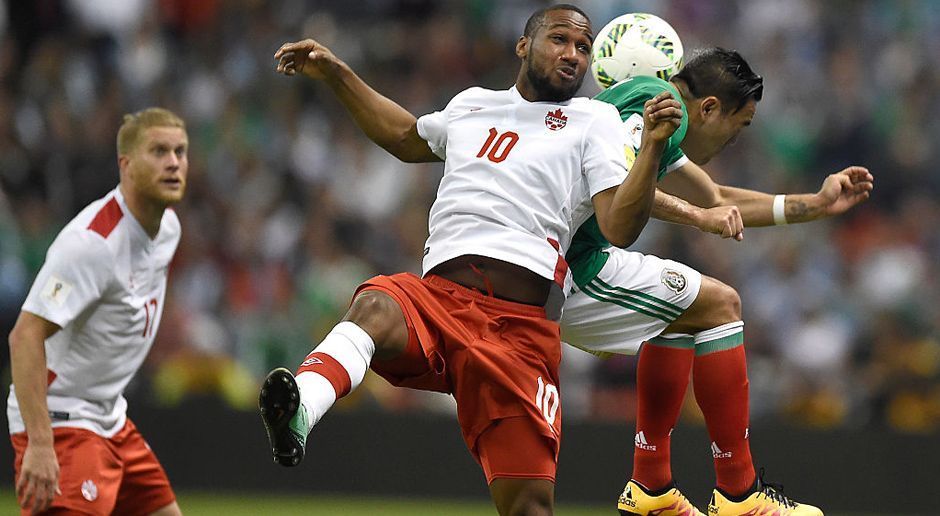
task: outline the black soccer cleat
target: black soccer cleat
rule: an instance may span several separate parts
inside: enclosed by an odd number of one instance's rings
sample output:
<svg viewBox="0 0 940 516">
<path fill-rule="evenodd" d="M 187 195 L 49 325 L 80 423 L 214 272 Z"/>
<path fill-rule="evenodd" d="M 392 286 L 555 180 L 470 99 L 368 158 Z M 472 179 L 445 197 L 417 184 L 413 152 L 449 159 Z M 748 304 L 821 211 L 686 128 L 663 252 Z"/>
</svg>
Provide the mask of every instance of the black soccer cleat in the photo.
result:
<svg viewBox="0 0 940 516">
<path fill-rule="evenodd" d="M 300 392 L 293 375 L 287 368 L 279 367 L 269 372 L 261 388 L 259 399 L 259 408 L 273 454 L 274 462 L 285 467 L 293 467 L 299 465 L 304 456 L 306 438 L 309 431 L 306 410 L 300 410 Z"/>
</svg>

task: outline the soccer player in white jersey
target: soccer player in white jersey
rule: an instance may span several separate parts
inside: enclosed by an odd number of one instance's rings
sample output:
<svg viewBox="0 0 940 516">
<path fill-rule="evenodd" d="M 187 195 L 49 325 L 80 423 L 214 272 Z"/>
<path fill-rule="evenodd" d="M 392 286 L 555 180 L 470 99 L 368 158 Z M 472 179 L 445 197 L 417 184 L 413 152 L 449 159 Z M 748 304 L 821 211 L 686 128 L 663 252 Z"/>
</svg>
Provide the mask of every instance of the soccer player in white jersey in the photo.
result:
<svg viewBox="0 0 940 516">
<path fill-rule="evenodd" d="M 567 299 L 562 325 L 565 341 L 596 353 L 640 353 L 637 375 L 638 400 L 633 473 L 618 503 L 622 514 L 675 516 L 697 513 L 674 486 L 670 464 L 670 436 L 678 419 L 691 371 L 696 399 L 703 412 L 710 436 L 717 484 L 708 511 L 710 516 L 746 514 L 819 515 L 820 509 L 791 500 L 755 474 L 749 448 L 747 379 L 740 298 L 733 288 L 678 262 L 606 246 L 589 220 L 578 229 L 568 255 L 577 290 Z M 743 227 L 805 222 L 842 213 L 868 198 L 874 177 L 863 167 L 851 167 L 827 177 L 818 193 L 779 196 L 716 184 L 697 164 L 705 164 L 750 124 L 762 94 L 763 81 L 737 52 L 712 47 L 695 55 L 669 83 L 654 77 L 638 77 L 613 85 L 596 97 L 617 107 L 625 123 L 638 138 L 643 130 L 637 123 L 645 101 L 670 90 L 689 114 L 667 143 L 659 167 L 659 188 L 682 198 L 658 194 L 652 216 L 691 225 L 729 237 L 743 238 Z M 576 221 L 591 207 L 583 203 L 576 211 Z"/>
<path fill-rule="evenodd" d="M 16 493 L 24 514 L 48 510 L 58 513 L 179 515 L 180 511 L 163 468 L 126 413 L 127 402 L 122 392 L 149 352 L 162 315 L 168 268 L 180 238 L 180 222 L 170 207 L 183 199 L 188 168 L 188 139 L 183 120 L 166 109 L 151 108 L 126 116 L 116 138 L 120 184 L 108 194 L 84 208 L 58 235 L 50 247 L 9 338 L 13 381 L 8 400 L 7 415 L 15 456 Z"/>
<path fill-rule="evenodd" d="M 467 447 L 483 469 L 499 514 L 551 514 L 561 421 L 557 375 L 560 356 L 559 326 L 546 315 L 546 303 L 555 296 L 559 302 L 567 269 L 563 256 L 570 238 L 571 193 L 583 186 L 596 212 L 600 231 L 616 245 L 630 245 L 644 225 L 652 204 L 656 164 L 665 141 L 680 123 L 679 104 L 666 93 L 645 106 L 643 151 L 627 176 L 622 124 L 613 106 L 574 96 L 588 67 L 592 38 L 590 22 L 577 6 L 559 5 L 540 10 L 531 16 L 515 50 L 522 62 L 515 86 L 502 92 L 473 87 L 459 94 L 441 111 L 417 118 L 367 85 L 325 47 L 311 39 L 283 45 L 275 55 L 278 71 L 287 75 L 300 73 L 325 82 L 369 138 L 405 162 L 445 161 L 444 176 L 431 209 L 423 278 L 410 274 L 374 277 L 360 286 L 345 317 L 304 360 L 295 376 L 283 367 L 270 372 L 261 389 L 259 404 L 276 463 L 293 467 L 303 459 L 307 433 L 337 399 L 358 386 L 369 367 L 395 385 L 452 393 L 456 399 L 459 421 Z"/>
</svg>

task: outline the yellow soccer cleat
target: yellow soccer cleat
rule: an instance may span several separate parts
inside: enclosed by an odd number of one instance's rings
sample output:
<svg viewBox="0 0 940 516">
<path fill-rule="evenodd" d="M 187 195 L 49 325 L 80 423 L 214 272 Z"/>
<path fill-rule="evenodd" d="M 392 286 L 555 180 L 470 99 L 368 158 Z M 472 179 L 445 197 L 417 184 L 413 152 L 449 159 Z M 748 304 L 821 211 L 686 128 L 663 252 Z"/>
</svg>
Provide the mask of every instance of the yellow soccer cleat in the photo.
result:
<svg viewBox="0 0 940 516">
<path fill-rule="evenodd" d="M 782 486 L 765 483 L 763 479 L 763 471 L 762 469 L 757 484 L 757 490 L 740 503 L 729 500 L 718 489 L 714 490 L 708 508 L 708 516 L 823 516 L 823 512 L 817 507 L 793 501 L 783 494 Z"/>
<path fill-rule="evenodd" d="M 640 484 L 632 479 L 626 485 L 618 500 L 618 510 L 622 516 L 705 516 L 702 512 L 695 508 L 681 492 L 674 486 L 665 491 L 665 493 L 653 496 Z"/>
</svg>

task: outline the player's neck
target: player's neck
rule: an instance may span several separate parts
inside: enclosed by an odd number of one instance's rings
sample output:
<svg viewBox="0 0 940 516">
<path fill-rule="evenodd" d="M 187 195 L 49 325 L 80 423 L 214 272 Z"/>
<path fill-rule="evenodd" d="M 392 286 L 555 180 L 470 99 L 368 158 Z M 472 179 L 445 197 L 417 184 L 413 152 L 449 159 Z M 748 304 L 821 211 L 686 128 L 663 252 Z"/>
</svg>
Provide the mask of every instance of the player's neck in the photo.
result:
<svg viewBox="0 0 940 516">
<path fill-rule="evenodd" d="M 151 240 L 158 234 L 165 209 L 165 205 L 159 205 L 148 201 L 128 187 L 122 182 L 119 187 L 124 198 L 125 203 L 133 216 L 145 231 Z"/>
</svg>

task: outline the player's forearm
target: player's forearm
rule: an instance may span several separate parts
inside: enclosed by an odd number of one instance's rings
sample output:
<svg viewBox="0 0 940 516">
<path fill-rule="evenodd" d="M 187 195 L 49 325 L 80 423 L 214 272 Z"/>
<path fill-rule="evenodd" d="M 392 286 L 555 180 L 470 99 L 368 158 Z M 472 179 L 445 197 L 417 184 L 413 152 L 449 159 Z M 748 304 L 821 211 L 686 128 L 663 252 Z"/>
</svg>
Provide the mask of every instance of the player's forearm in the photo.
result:
<svg viewBox="0 0 940 516">
<path fill-rule="evenodd" d="M 43 336 L 15 330 L 10 335 L 10 343 L 12 378 L 21 416 L 24 422 L 31 445 L 52 445 L 53 439 L 47 401 L 47 368 Z"/>
<path fill-rule="evenodd" d="M 344 63 L 338 63 L 334 72 L 325 79 L 326 84 L 330 87 L 357 124 L 372 141 L 403 161 L 409 162 L 428 161 L 429 150 L 423 140 L 416 140 L 416 117 L 395 102 L 382 95 L 368 85 Z"/>
<path fill-rule="evenodd" d="M 626 180 L 617 188 L 607 214 L 608 228 L 609 235 L 604 235 L 612 245 L 619 247 L 627 247 L 635 241 L 648 221 L 652 208 L 656 190 L 655 183 L 659 162 L 666 144 L 644 141 Z"/>
<path fill-rule="evenodd" d="M 656 189 L 651 215 L 653 218 L 670 223 L 686 225 L 695 227 L 699 226 L 703 209 L 673 195 L 666 193 L 659 189 Z"/>
<path fill-rule="evenodd" d="M 721 205 L 736 205 L 739 209 L 746 227 L 760 227 L 776 225 L 773 210 L 776 195 L 745 189 L 725 186 L 721 186 Z M 825 215 L 824 209 L 816 199 L 816 194 L 787 194 L 784 199 L 783 212 L 786 223 L 801 223 L 819 219 Z"/>
</svg>

